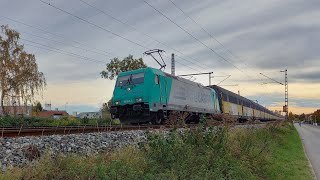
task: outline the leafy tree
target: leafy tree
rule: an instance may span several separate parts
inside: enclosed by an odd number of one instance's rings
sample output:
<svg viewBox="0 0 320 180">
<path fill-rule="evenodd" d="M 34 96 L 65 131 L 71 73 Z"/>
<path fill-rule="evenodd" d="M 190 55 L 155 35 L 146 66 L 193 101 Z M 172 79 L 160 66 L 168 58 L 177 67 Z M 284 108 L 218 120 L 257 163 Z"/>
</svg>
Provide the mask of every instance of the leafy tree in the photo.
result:
<svg viewBox="0 0 320 180">
<path fill-rule="evenodd" d="M 19 102 L 21 99 L 24 103 L 29 102 L 33 99 L 34 95 L 41 93 L 46 85 L 46 81 L 43 73 L 38 71 L 38 67 L 35 56 L 24 51 L 24 46 L 18 42 L 20 38 L 20 33 L 10 28 L 7 26 L 1 26 L 1 29 L 3 36 L 0 35 L 0 90 L 1 96 L 0 98 L 2 111 L 4 112 L 4 102 L 9 103 L 11 96 L 19 97 Z"/>
<path fill-rule="evenodd" d="M 33 112 L 39 112 L 43 110 L 43 108 L 40 102 L 36 102 L 32 109 Z"/>
<path fill-rule="evenodd" d="M 112 99 L 110 99 L 107 103 L 103 103 L 101 109 L 102 112 L 109 112 L 110 110 L 110 108 L 112 104 Z"/>
<path fill-rule="evenodd" d="M 100 109 L 101 113 L 102 111 L 102 117 L 106 119 L 109 118 L 110 118 L 110 108 L 112 104 L 112 99 L 110 99 L 107 103 L 103 103 L 101 108 Z"/>
<path fill-rule="evenodd" d="M 112 80 L 121 72 L 129 71 L 147 67 L 142 58 L 136 59 L 134 59 L 132 55 L 128 55 L 130 56 L 124 58 L 123 60 L 119 60 L 118 58 L 114 58 L 110 61 L 112 62 L 106 64 L 106 69 L 104 70 L 100 73 L 102 78 L 106 78 Z"/>
<path fill-rule="evenodd" d="M 294 118 L 294 114 L 291 112 L 289 112 L 288 118 L 291 120 L 295 119 Z"/>
<path fill-rule="evenodd" d="M 317 121 L 316 122 L 320 123 L 320 109 L 317 110 L 312 114 L 313 118 Z"/>
<path fill-rule="evenodd" d="M 305 120 L 306 117 L 304 113 L 300 115 L 299 116 L 299 120 Z"/>
</svg>

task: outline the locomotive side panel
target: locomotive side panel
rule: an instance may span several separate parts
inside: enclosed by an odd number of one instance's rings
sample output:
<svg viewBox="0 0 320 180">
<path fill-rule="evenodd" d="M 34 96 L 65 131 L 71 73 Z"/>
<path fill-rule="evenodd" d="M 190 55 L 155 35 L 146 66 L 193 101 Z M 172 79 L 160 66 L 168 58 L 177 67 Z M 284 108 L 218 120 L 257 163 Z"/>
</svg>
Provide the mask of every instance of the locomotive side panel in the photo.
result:
<svg viewBox="0 0 320 180">
<path fill-rule="evenodd" d="M 215 92 L 208 88 L 203 87 L 198 84 L 194 83 L 181 79 L 172 79 L 172 81 L 170 95 L 168 102 L 168 109 L 170 110 L 189 111 L 203 113 L 216 113 L 220 112 L 219 107 L 219 106 Z"/>
</svg>

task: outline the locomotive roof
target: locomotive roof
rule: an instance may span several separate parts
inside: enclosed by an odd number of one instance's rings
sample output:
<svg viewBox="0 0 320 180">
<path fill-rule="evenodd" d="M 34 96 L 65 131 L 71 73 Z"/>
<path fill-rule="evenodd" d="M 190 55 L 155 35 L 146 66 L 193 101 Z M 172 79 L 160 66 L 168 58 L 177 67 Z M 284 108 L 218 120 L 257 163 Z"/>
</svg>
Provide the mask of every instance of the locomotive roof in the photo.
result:
<svg viewBox="0 0 320 180">
<path fill-rule="evenodd" d="M 202 85 L 202 84 L 195 82 L 189 80 L 181 77 L 172 75 L 168 73 L 161 71 L 163 70 L 153 68 L 151 67 L 146 67 L 148 68 L 143 68 L 135 70 L 123 72 L 120 73 L 119 76 L 125 76 L 127 75 L 139 73 L 148 71 L 149 70 L 153 72 L 155 74 L 166 76 L 183 82 L 186 83 L 196 86 L 202 87 L 208 89 L 210 89 L 207 87 Z"/>
</svg>

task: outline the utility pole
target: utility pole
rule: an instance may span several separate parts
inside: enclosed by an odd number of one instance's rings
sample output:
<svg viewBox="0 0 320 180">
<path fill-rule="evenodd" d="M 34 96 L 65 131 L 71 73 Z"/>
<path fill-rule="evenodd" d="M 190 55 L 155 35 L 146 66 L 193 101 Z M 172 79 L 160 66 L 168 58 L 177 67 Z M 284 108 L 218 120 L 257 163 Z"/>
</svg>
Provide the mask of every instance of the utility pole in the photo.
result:
<svg viewBox="0 0 320 180">
<path fill-rule="evenodd" d="M 171 75 L 175 76 L 175 60 L 174 53 L 172 53 L 171 56 Z"/>
<path fill-rule="evenodd" d="M 288 119 L 289 108 L 288 107 L 288 81 L 287 72 L 287 68 L 285 71 L 285 97 L 286 103 L 285 101 L 286 105 L 285 103 L 286 109 L 286 118 Z"/>
<path fill-rule="evenodd" d="M 281 71 L 279 72 L 284 72 L 285 74 L 285 84 L 282 83 L 263 74 L 264 73 L 259 73 L 263 76 L 271 80 L 272 80 L 272 81 L 285 86 L 285 105 L 283 107 L 283 112 L 285 112 L 285 119 L 288 120 L 288 111 L 289 113 L 288 108 L 288 84 L 287 69 L 283 70 L 285 71 Z"/>
<path fill-rule="evenodd" d="M 288 80 L 287 73 L 287 69 L 283 70 L 285 71 L 281 71 L 279 72 L 284 72 L 285 74 L 285 104 L 284 109 L 286 113 L 285 118 L 286 116 L 286 120 L 288 120 L 288 112 L 289 114 L 288 107 Z"/>
</svg>

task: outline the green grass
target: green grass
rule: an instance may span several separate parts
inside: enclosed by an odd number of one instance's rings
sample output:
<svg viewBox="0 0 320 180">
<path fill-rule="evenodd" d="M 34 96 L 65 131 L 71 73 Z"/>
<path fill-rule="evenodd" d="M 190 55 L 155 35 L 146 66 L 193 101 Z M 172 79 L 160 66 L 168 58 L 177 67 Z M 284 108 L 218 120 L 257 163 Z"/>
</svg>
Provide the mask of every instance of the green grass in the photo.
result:
<svg viewBox="0 0 320 180">
<path fill-rule="evenodd" d="M 308 162 L 303 149 L 303 146 L 298 133 L 294 127 L 290 125 L 289 130 L 277 129 L 275 133 L 275 138 L 278 138 L 277 143 L 272 143 L 271 148 L 273 149 L 272 154 L 268 160 L 267 172 L 269 179 L 313 179 Z"/>
<path fill-rule="evenodd" d="M 149 140 L 147 144 L 142 145 L 138 148 L 129 147 L 115 152 L 106 152 L 95 156 L 85 157 L 71 154 L 67 155 L 60 155 L 56 158 L 52 159 L 49 155 L 44 155 L 39 162 L 32 166 L 27 166 L 23 168 L 14 168 L 1 175 L 0 179 L 86 179 L 313 179 L 298 135 L 292 124 L 286 123 L 280 124 L 274 124 L 264 128 L 256 130 L 240 129 L 231 129 L 224 127 L 217 130 L 212 130 L 204 131 L 202 126 L 193 131 L 187 131 L 182 134 L 175 130 L 171 131 L 165 138 L 163 135 L 151 133 L 147 136 Z"/>
</svg>

